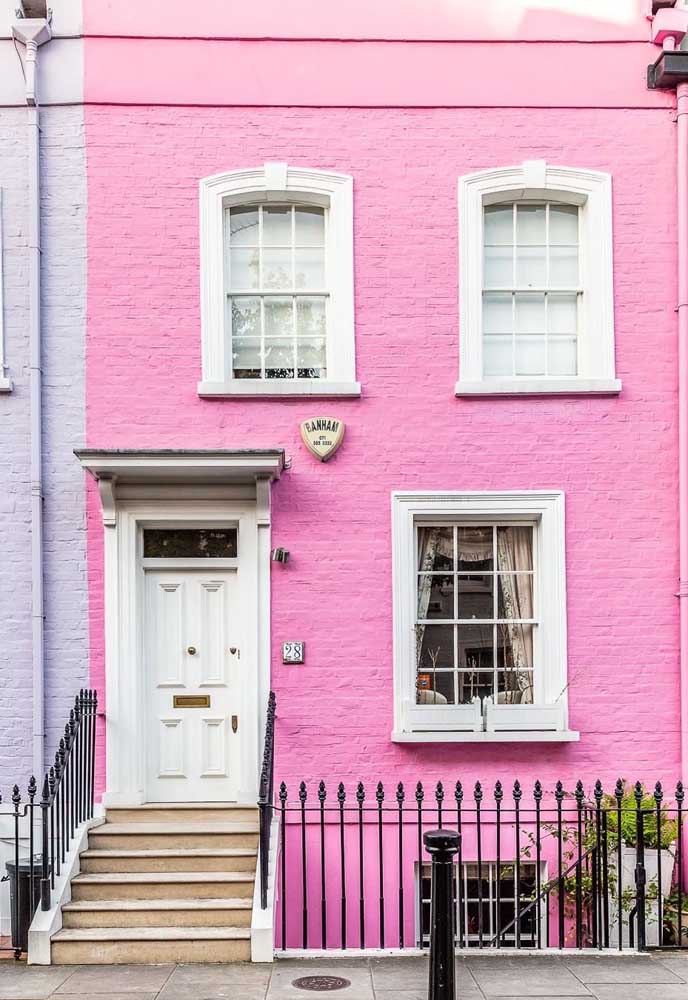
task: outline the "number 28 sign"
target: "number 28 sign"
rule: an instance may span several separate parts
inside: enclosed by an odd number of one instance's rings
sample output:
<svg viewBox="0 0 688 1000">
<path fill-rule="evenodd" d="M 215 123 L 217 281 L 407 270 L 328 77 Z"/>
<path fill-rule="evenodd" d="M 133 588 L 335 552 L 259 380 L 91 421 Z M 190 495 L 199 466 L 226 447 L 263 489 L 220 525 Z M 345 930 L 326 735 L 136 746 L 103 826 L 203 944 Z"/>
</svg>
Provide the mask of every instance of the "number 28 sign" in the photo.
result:
<svg viewBox="0 0 688 1000">
<path fill-rule="evenodd" d="M 302 664 L 304 661 L 305 643 L 302 641 L 288 641 L 282 643 L 282 661 L 286 664 Z"/>
</svg>

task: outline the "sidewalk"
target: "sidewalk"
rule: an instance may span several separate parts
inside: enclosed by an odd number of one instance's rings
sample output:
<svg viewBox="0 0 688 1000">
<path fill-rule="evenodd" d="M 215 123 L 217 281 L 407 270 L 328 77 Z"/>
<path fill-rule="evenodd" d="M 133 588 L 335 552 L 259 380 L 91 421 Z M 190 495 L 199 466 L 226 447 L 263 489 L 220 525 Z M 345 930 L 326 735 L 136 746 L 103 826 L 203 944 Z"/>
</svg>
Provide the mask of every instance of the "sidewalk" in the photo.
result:
<svg viewBox="0 0 688 1000">
<path fill-rule="evenodd" d="M 0 1000 L 189 1000 L 303 1000 L 323 994 L 297 989 L 291 984 L 295 978 L 312 975 L 340 976 L 349 980 L 351 986 L 324 994 L 349 1000 L 427 1000 L 427 958 L 401 957 L 363 960 L 277 960 L 273 966 L 231 965 L 26 967 L 23 963 L 3 962 L 0 966 Z M 490 1000 L 494 998 L 575 998 L 592 997 L 598 1000 L 688 1000 L 688 955 L 664 953 L 653 956 L 557 956 L 527 955 L 511 956 L 479 955 L 457 959 L 457 1000 Z"/>
</svg>

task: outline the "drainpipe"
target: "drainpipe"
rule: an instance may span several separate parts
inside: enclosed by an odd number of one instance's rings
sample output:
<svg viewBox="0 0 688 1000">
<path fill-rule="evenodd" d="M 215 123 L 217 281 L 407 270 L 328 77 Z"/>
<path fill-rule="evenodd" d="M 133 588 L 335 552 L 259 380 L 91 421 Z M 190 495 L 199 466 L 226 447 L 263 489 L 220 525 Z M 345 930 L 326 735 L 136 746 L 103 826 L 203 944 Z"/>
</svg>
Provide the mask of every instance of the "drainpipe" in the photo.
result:
<svg viewBox="0 0 688 1000">
<path fill-rule="evenodd" d="M 679 562 L 680 642 L 681 710 L 681 745 L 682 779 L 688 778 L 688 82 L 680 82 L 677 87 L 677 175 L 678 281 L 678 367 L 679 441 L 679 512 L 680 534 Z"/>
<path fill-rule="evenodd" d="M 49 20 L 41 18 L 23 18 L 12 27 L 13 38 L 24 45 L 23 69 L 27 109 L 28 183 L 29 333 L 31 527 L 32 635 L 32 753 L 33 773 L 41 778 L 44 768 L 44 602 L 43 554 L 42 403 L 41 338 L 41 260 L 40 237 L 40 129 L 37 93 L 37 67 L 38 47 L 51 39 Z"/>
</svg>

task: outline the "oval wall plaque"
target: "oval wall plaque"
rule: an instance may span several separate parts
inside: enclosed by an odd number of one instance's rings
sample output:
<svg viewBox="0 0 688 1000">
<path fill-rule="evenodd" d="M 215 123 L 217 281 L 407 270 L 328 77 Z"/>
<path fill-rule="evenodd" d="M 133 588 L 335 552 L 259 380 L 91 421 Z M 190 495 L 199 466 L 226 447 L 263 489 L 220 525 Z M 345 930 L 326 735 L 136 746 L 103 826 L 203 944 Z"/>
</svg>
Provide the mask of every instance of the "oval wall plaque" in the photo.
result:
<svg viewBox="0 0 688 1000">
<path fill-rule="evenodd" d="M 311 453 L 322 462 L 327 461 L 339 449 L 344 437 L 345 425 L 341 420 L 331 417 L 315 417 L 300 424 L 302 439 Z"/>
</svg>

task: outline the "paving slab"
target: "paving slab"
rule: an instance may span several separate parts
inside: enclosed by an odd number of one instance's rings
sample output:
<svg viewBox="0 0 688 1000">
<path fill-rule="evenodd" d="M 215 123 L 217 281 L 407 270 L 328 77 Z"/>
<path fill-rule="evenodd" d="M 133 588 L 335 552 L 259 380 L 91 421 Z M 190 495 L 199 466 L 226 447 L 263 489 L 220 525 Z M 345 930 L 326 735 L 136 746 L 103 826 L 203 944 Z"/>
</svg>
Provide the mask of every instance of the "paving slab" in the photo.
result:
<svg viewBox="0 0 688 1000">
<path fill-rule="evenodd" d="M 252 965 L 248 963 L 232 964 L 204 965 L 190 965 L 178 966 L 169 978 L 160 993 L 158 1000 L 263 1000 L 272 972 L 272 965 Z"/>
<path fill-rule="evenodd" d="M 681 981 L 671 970 L 651 957 L 631 955 L 617 956 L 602 955 L 597 957 L 565 957 L 563 961 L 568 969 L 584 984 L 662 984 L 677 983 Z"/>
<path fill-rule="evenodd" d="M 653 957 L 656 962 L 668 969 L 682 980 L 688 982 L 688 955 L 678 955 L 674 953 L 658 953 Z"/>
<path fill-rule="evenodd" d="M 679 983 L 661 984 L 661 989 L 657 990 L 657 984 L 646 984 L 634 985 L 632 992 L 633 1000 L 674 1000 L 688 1000 L 688 990 L 685 983 Z M 590 988 L 597 1000 L 629 1000 L 629 984 L 592 984 Z"/>
<path fill-rule="evenodd" d="M 68 966 L 31 966 L 13 961 L 12 963 L 0 963 L 0 1000 L 45 1000 L 49 997 L 65 982 L 73 975 L 75 968 Z"/>
<path fill-rule="evenodd" d="M 403 957 L 378 958 L 370 959 L 370 966 L 376 997 L 381 992 L 397 989 L 401 991 L 425 991 L 424 1000 L 427 1000 L 427 991 L 429 979 L 429 957 Z M 478 986 L 465 959 L 457 957 L 456 966 L 456 975 L 457 993 L 473 997 L 479 994 Z"/>
<path fill-rule="evenodd" d="M 159 992 L 175 969 L 173 964 L 165 965 L 99 965 L 80 967 L 59 987 L 56 994 L 70 993 L 106 995 Z"/>
<path fill-rule="evenodd" d="M 319 958 L 317 961 L 305 960 L 282 960 L 275 963 L 267 994 L 268 1000 L 304 1000 L 313 995 L 292 985 L 294 979 L 309 976 L 338 976 L 348 980 L 351 985 L 332 994 L 342 1000 L 374 1000 L 374 995 L 371 972 L 368 960 L 363 960 L 353 963 L 335 959 L 328 961 Z"/>
<path fill-rule="evenodd" d="M 523 955 L 516 958 L 507 958 L 499 956 L 470 957 L 466 961 L 479 988 L 486 997 L 567 997 L 590 996 L 590 991 L 564 964 L 559 958 L 553 957 Z"/>
</svg>

